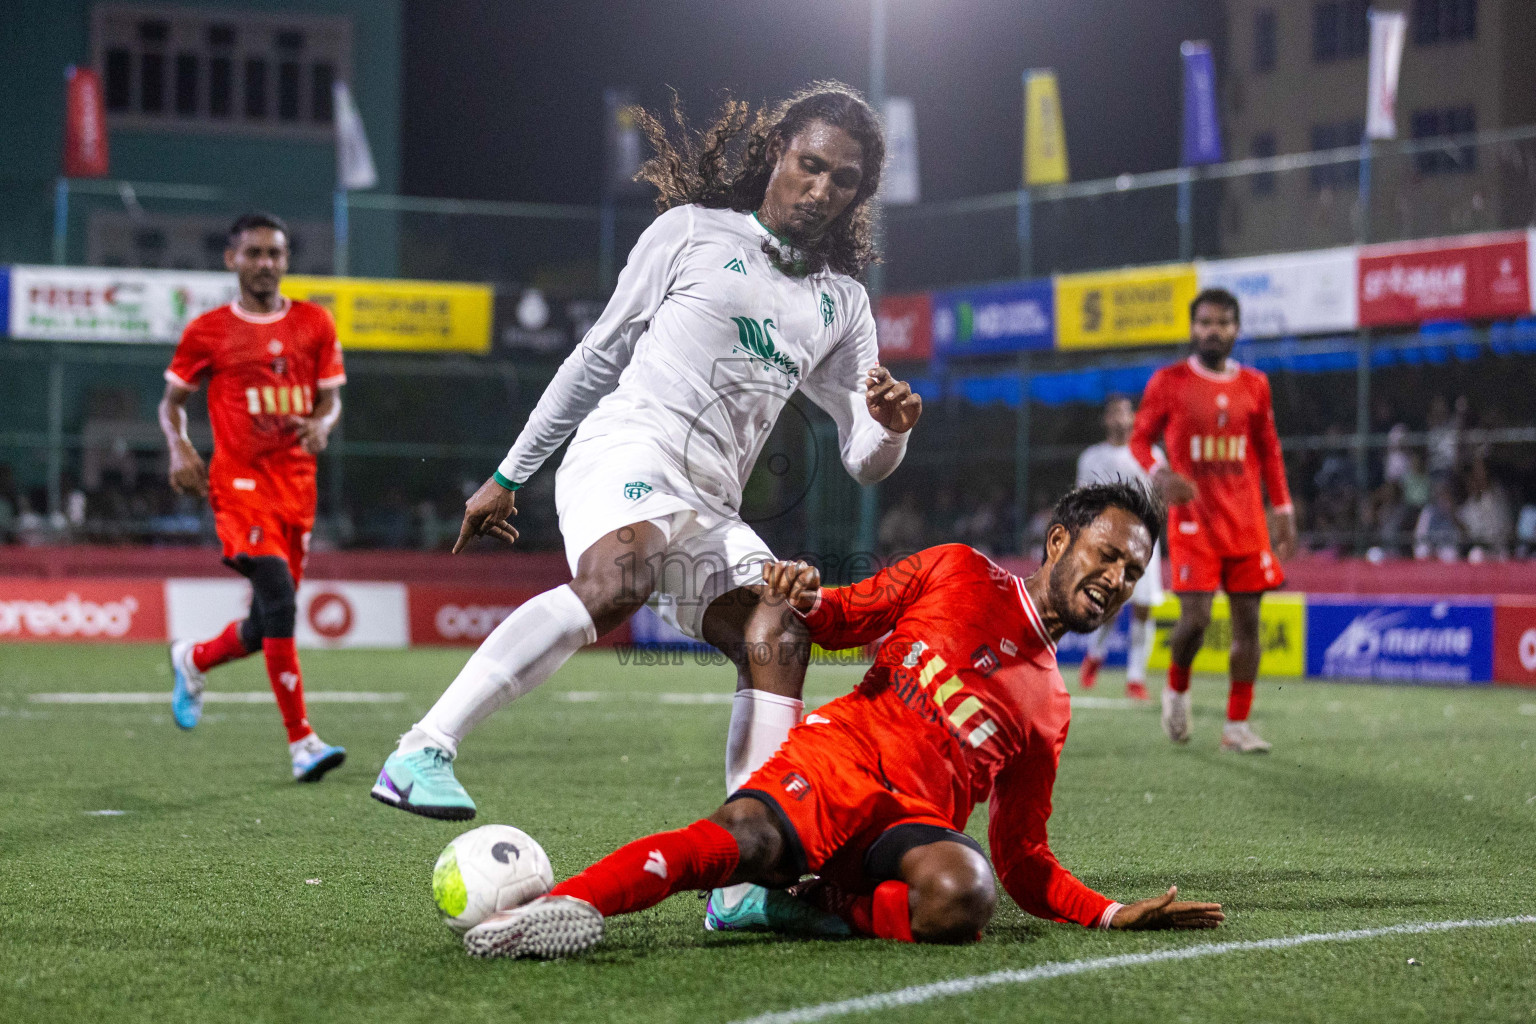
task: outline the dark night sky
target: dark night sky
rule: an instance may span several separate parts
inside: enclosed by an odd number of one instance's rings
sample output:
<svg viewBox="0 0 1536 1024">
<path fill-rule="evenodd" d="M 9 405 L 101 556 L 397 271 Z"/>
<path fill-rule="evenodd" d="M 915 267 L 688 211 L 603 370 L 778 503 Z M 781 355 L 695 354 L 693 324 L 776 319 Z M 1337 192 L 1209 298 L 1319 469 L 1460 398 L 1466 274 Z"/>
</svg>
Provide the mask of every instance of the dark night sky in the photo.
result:
<svg viewBox="0 0 1536 1024">
<path fill-rule="evenodd" d="M 709 113 L 722 88 L 753 101 L 776 99 L 814 78 L 837 77 L 861 89 L 868 88 L 868 0 L 773 0 L 752 5 L 718 0 L 677 0 L 673 2 L 449 3 L 442 0 L 406 0 L 403 150 L 403 187 L 408 194 L 589 203 L 596 200 L 600 181 L 602 89 L 609 85 L 628 87 L 653 109 L 666 102 L 668 85 L 678 88 L 697 118 Z M 1021 71 L 1036 66 L 1056 67 L 1061 80 L 1072 175 L 1076 180 L 1173 166 L 1178 160 L 1180 41 L 1196 37 L 1221 42 L 1220 0 L 889 0 L 887 92 L 916 100 L 923 195 L 926 201 L 1015 188 L 1021 172 Z"/>
</svg>

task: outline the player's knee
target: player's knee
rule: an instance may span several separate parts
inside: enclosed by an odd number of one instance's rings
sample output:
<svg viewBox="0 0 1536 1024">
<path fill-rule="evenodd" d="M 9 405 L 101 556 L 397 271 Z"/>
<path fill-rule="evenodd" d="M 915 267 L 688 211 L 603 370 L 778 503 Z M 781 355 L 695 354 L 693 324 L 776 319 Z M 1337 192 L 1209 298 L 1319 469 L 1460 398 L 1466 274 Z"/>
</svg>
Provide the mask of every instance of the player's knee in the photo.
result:
<svg viewBox="0 0 1536 1024">
<path fill-rule="evenodd" d="M 995 882 L 991 871 L 979 854 L 973 854 L 972 858 L 946 865 L 942 868 L 924 873 L 912 886 L 916 895 L 912 908 L 911 927 L 913 936 L 918 942 L 941 943 L 961 943 L 974 941 L 992 918 L 997 900 Z"/>
<path fill-rule="evenodd" d="M 1192 633 L 1203 636 L 1211 621 L 1211 612 L 1209 608 L 1203 607 L 1187 607 L 1180 612 L 1179 627 Z"/>
<path fill-rule="evenodd" d="M 772 663 L 788 664 L 792 660 L 804 661 L 809 652 L 809 633 L 803 619 L 782 602 L 771 603 L 759 600 L 749 615 L 743 629 L 744 649 L 755 663 L 764 665 Z"/>
<path fill-rule="evenodd" d="M 781 828 L 763 803 L 753 799 L 738 799 L 722 805 L 709 819 L 727 830 L 736 841 L 738 849 L 737 878 L 774 886 L 793 884 L 799 875 L 786 861 L 789 844 Z"/>
<path fill-rule="evenodd" d="M 615 563 L 594 566 L 582 565 L 570 586 L 583 602 L 595 623 L 623 621 L 645 604 L 653 590 L 653 574 L 642 564 L 637 567 Z"/>
<path fill-rule="evenodd" d="M 253 588 L 253 615 L 259 615 L 262 638 L 286 638 L 294 635 L 297 607 L 295 583 L 287 563 L 282 559 L 274 557 L 254 558 L 248 575 Z"/>
</svg>

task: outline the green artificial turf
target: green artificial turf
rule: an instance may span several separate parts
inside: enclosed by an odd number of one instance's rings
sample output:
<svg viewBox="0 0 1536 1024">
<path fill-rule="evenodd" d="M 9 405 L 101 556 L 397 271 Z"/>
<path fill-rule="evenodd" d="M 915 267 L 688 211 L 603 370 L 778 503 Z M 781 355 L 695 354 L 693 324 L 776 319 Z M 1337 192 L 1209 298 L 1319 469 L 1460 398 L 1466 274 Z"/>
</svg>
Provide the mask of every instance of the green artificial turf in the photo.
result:
<svg viewBox="0 0 1536 1024">
<path fill-rule="evenodd" d="M 0 645 L 0 650 L 0 865 L 0 1021 L 369 1021 L 723 1021 L 995 971 L 1186 946 L 1418 922 L 1536 914 L 1536 692 L 1260 682 L 1254 721 L 1276 753 L 1246 758 L 1216 752 L 1224 681 L 1197 678 L 1194 742 L 1177 750 L 1162 737 L 1154 708 L 1077 710 L 1056 789 L 1051 835 L 1057 856 L 1089 884 L 1122 901 L 1148 896 L 1175 882 L 1186 897 L 1222 901 L 1229 920 L 1218 932 L 1106 934 L 1031 919 L 1004 898 L 983 943 L 963 948 L 923 948 L 870 941 L 817 941 L 703 932 L 701 901 L 683 894 L 650 911 L 610 922 L 607 943 L 582 959 L 555 963 L 472 961 L 438 919 L 430 898 L 431 865 L 445 842 L 469 826 L 412 817 L 369 800 L 368 787 L 393 742 L 452 678 L 466 651 L 305 652 L 308 688 L 406 694 L 398 704 L 311 704 L 311 719 L 327 740 L 347 746 L 350 760 L 317 787 L 290 783 L 281 728 L 273 705 L 214 703 L 194 733 L 175 730 L 166 705 L 65 705 L 32 702 L 35 692 L 169 690 L 163 647 Z M 581 654 L 542 690 L 494 716 L 463 746 L 457 772 L 481 806 L 477 823 L 513 823 L 541 841 L 561 877 L 641 833 L 684 825 L 719 804 L 728 706 L 661 694 L 726 695 L 733 677 L 722 667 L 623 665 L 611 651 Z M 1521 924 L 1142 964 L 999 987 L 878 1012 L 878 1020 L 1283 1021 L 1536 1020 L 1536 924 Z M 215 673 L 216 690 L 265 691 L 263 668 L 256 658 Z M 807 689 L 813 701 L 846 691 L 858 670 L 814 668 Z M 1115 697 L 1119 678 L 1108 675 L 1095 694 Z"/>
</svg>

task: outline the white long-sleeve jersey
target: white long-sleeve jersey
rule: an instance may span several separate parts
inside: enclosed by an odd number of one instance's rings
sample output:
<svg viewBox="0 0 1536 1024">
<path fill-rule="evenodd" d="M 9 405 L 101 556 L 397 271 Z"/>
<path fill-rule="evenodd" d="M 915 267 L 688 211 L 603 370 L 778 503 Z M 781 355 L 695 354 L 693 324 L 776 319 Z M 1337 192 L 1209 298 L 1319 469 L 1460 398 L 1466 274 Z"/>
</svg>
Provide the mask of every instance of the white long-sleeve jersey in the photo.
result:
<svg viewBox="0 0 1536 1024">
<path fill-rule="evenodd" d="M 754 215 L 688 205 L 667 210 L 646 229 L 632 251 L 603 314 L 560 367 L 498 471 L 504 479 L 523 484 L 575 429 L 578 442 L 610 435 L 616 440 L 653 442 L 689 476 L 734 509 L 762 447 L 793 391 L 801 389 L 836 422 L 843 465 L 859 483 L 874 483 L 890 475 L 903 459 L 908 435 L 887 430 L 870 416 L 864 398 L 864 373 L 878 363 L 875 322 L 865 288 L 848 276 L 827 271 L 796 279 L 775 268 L 761 248 L 769 233 Z"/>
</svg>

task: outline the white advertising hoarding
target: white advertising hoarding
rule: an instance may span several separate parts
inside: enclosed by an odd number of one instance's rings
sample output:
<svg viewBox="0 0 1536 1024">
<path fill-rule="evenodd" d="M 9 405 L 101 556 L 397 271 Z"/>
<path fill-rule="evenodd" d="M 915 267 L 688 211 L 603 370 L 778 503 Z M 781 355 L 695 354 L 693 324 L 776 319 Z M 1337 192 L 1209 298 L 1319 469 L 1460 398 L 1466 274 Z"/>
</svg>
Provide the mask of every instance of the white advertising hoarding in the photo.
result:
<svg viewBox="0 0 1536 1024">
<path fill-rule="evenodd" d="M 299 647 L 309 648 L 365 647 L 370 648 L 403 648 L 409 645 L 407 587 L 400 582 L 304 581 L 299 588 L 295 638 Z M 238 579 L 168 579 L 165 584 L 167 629 L 170 640 L 206 639 L 218 634 L 230 621 L 244 618 L 249 612 L 250 584 Z"/>
<path fill-rule="evenodd" d="M 239 295 L 234 274 L 211 272 L 89 268 L 19 265 L 10 268 L 9 336 L 17 339 L 86 342 L 135 343 L 176 343 L 186 323 L 206 311 L 231 302 Z"/>
<path fill-rule="evenodd" d="M 1359 327 L 1357 278 L 1359 249 L 1351 247 L 1225 260 L 1196 262 L 1199 288 L 1222 287 L 1234 293 L 1241 303 L 1242 336 L 1254 338 L 1352 331 Z"/>
</svg>

